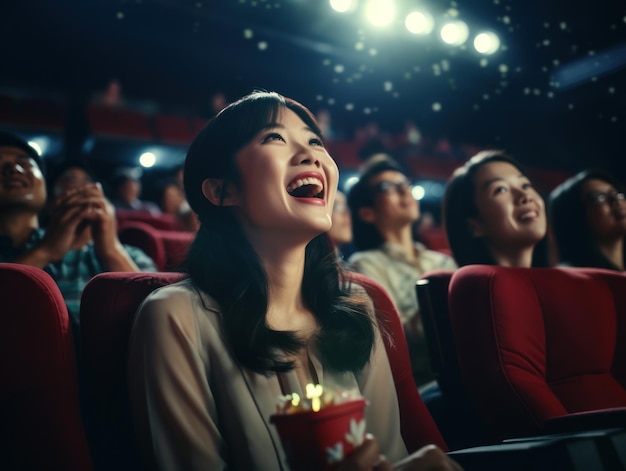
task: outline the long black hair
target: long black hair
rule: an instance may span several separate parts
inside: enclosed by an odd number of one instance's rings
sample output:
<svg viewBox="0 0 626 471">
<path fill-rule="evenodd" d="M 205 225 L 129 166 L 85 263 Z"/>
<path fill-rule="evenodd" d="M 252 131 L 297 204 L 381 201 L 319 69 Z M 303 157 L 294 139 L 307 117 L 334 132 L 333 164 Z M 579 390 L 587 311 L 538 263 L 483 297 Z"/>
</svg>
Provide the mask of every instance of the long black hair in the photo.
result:
<svg viewBox="0 0 626 471">
<path fill-rule="evenodd" d="M 583 184 L 592 179 L 597 179 L 610 184 L 619 191 L 623 191 L 623 186 L 611 175 L 601 170 L 595 169 L 588 169 L 580 172 L 559 185 L 550 194 L 548 204 L 548 214 L 559 262 L 561 264 L 582 267 L 595 267 L 620 271 L 602 252 L 587 220 L 583 190 Z"/>
<path fill-rule="evenodd" d="M 444 227 L 453 256 L 459 267 L 472 264 L 479 264 L 496 265 L 496 262 L 483 237 L 475 237 L 468 222 L 468 218 L 475 218 L 479 215 L 475 195 L 475 175 L 482 166 L 492 162 L 506 162 L 517 168 L 525 176 L 526 172 L 517 160 L 503 152 L 495 150 L 488 150 L 480 152 L 471 158 L 462 166 L 456 169 L 447 183 L 442 205 Z M 547 239 L 546 236 L 534 247 L 532 266 L 548 266 L 547 255 Z"/>
<path fill-rule="evenodd" d="M 299 103 L 273 92 L 255 92 L 229 105 L 211 120 L 193 141 L 187 154 L 184 171 L 184 185 L 190 206 L 198 214 L 201 226 L 190 249 L 187 261 L 188 270 L 194 285 L 217 301 L 221 308 L 223 329 L 233 354 L 244 367 L 265 374 L 293 369 L 293 362 L 285 360 L 281 352 L 294 353 L 304 345 L 292 332 L 281 332 L 270 329 L 266 322 L 268 302 L 268 280 L 262 264 L 231 208 L 214 205 L 205 198 L 201 191 L 202 182 L 208 178 L 223 179 L 222 192 L 229 184 L 240 185 L 240 175 L 235 163 L 235 154 L 269 123 L 274 122 L 281 111 L 287 109 L 293 111 L 322 139 L 322 134 L 311 112 Z M 374 320 L 369 314 L 367 297 L 352 290 L 339 265 L 335 250 L 326 234 L 316 236 L 307 246 L 302 286 L 303 299 L 318 321 L 320 328 L 316 341 L 319 351 L 326 366 L 337 371 L 359 371 L 368 361 L 374 341 Z"/>
</svg>

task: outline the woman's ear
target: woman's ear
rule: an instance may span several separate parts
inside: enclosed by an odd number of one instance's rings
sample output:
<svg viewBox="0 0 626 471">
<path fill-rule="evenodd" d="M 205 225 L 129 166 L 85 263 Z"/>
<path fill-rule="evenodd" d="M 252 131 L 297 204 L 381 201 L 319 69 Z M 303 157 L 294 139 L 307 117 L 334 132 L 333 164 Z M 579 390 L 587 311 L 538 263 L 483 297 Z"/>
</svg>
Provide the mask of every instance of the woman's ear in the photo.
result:
<svg viewBox="0 0 626 471">
<path fill-rule="evenodd" d="M 485 235 L 485 231 L 483 227 L 483 224 L 478 220 L 474 218 L 467 218 L 466 221 L 468 225 L 469 229 L 473 236 L 477 238 L 482 237 Z"/>
<path fill-rule="evenodd" d="M 224 189 L 224 182 L 222 179 L 208 178 L 202 182 L 202 193 L 209 202 L 216 206 L 234 206 L 238 204 L 238 200 L 234 196 L 230 184 Z"/>
</svg>

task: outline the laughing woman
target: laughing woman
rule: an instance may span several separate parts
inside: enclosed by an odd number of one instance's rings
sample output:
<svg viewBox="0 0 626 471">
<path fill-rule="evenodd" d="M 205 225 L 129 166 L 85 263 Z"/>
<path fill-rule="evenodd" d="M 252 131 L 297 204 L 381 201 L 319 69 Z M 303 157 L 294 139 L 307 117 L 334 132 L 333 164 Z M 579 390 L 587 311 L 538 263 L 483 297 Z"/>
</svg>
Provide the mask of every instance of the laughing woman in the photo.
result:
<svg viewBox="0 0 626 471">
<path fill-rule="evenodd" d="M 544 201 L 516 160 L 498 151 L 483 151 L 472 158 L 454 172 L 447 185 L 443 203 L 444 225 L 452 253 L 458 265 L 483 264 L 518 267 L 546 266 L 545 241 L 547 226 Z"/>
<path fill-rule="evenodd" d="M 372 302 L 361 288 L 346 283 L 327 235 L 338 181 L 338 168 L 327 152 L 318 126 L 307 108 L 275 93 L 255 92 L 226 107 L 200 132 L 188 151 L 185 166 L 185 188 L 190 205 L 199 216 L 201 226 L 189 255 L 189 279 L 156 291 L 140 306 L 131 337 L 129 368 L 131 402 L 136 432 L 149 468 L 165 470 L 288 470 L 282 445 L 268 419 L 275 410 L 278 396 L 294 392 L 302 395 L 307 383 L 318 383 L 337 389 L 357 389 L 370 402 L 365 415 L 371 436 L 339 465 L 338 470 L 392 469 L 389 463 L 406 458 L 407 452 L 400 435 L 398 406 L 390 368 L 373 313 Z M 458 469 L 440 449 L 430 449 L 407 460 L 401 470 Z"/>
</svg>

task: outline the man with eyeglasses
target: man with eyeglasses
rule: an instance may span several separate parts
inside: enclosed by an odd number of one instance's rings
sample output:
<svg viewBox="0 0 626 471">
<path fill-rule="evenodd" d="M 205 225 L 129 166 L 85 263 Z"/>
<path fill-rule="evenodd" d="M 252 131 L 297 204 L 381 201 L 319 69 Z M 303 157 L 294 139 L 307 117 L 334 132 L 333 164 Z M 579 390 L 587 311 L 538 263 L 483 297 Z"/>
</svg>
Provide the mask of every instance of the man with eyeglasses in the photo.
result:
<svg viewBox="0 0 626 471">
<path fill-rule="evenodd" d="M 434 379 L 430 364 L 414 283 L 426 272 L 436 269 L 455 269 L 456 265 L 452 257 L 440 252 L 429 250 L 422 244 L 414 240 L 414 225 L 420 217 L 419 203 L 412 195 L 411 186 L 406 174 L 396 162 L 386 155 L 380 155 L 372 158 L 366 165 L 359 180 L 349 191 L 348 200 L 353 222 L 353 243 L 357 251 L 350 258 L 348 262 L 351 269 L 364 274 L 378 281 L 387 289 L 399 312 L 404 326 L 410 353 L 414 378 L 417 385 L 421 386 Z"/>
</svg>

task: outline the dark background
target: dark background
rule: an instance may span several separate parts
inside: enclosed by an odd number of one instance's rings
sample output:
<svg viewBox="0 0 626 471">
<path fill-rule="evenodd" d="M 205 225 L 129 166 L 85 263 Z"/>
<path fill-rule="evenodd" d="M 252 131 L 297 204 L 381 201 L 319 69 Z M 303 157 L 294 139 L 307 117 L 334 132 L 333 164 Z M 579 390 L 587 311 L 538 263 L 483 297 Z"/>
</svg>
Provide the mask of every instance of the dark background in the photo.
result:
<svg viewBox="0 0 626 471">
<path fill-rule="evenodd" d="M 384 31 L 368 25 L 359 11 L 339 15 L 323 0 L 22 0 L 2 3 L 0 38 L 0 87 L 51 90 L 79 101 L 104 88 L 110 79 L 119 79 L 126 98 L 156 102 L 161 109 L 211 116 L 211 98 L 218 90 L 232 100 L 256 88 L 274 90 L 299 100 L 315 112 L 323 108 L 332 113 L 334 127 L 349 136 L 358 127 L 372 121 L 391 131 L 400 129 L 406 120 L 412 120 L 426 136 L 508 150 L 525 164 L 574 172 L 588 165 L 603 166 L 624 179 L 626 166 L 623 139 L 626 129 L 626 3 L 613 0 L 586 2 L 522 0 L 398 2 L 398 22 Z M 455 8 L 474 34 L 480 26 L 498 32 L 505 47 L 481 64 L 469 41 L 464 48 L 444 46 L 434 33 L 423 39 L 405 31 L 401 14 L 419 3 L 429 8 L 437 20 Z M 266 42 L 267 49 L 259 50 L 258 42 Z M 433 111 L 433 103 L 440 103 L 441 111 Z"/>
</svg>

